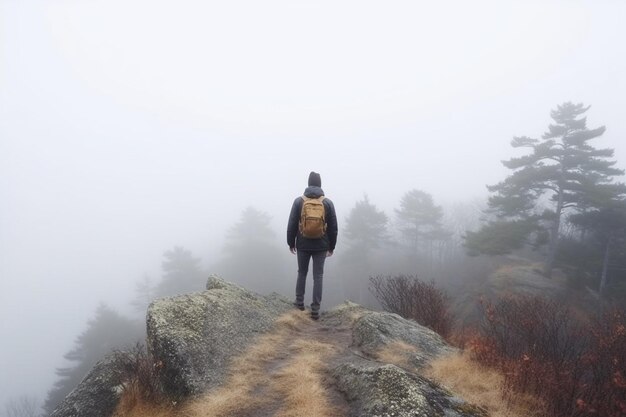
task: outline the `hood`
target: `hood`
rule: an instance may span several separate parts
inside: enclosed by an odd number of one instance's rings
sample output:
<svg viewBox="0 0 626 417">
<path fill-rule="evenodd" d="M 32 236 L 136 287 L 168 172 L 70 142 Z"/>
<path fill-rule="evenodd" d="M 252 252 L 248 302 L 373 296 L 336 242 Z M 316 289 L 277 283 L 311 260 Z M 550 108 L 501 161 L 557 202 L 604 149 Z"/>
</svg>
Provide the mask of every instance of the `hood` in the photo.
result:
<svg viewBox="0 0 626 417">
<path fill-rule="evenodd" d="M 322 196 L 324 196 L 324 192 L 321 187 L 315 186 L 308 186 L 305 190 L 303 195 L 309 198 L 318 198 Z"/>
</svg>

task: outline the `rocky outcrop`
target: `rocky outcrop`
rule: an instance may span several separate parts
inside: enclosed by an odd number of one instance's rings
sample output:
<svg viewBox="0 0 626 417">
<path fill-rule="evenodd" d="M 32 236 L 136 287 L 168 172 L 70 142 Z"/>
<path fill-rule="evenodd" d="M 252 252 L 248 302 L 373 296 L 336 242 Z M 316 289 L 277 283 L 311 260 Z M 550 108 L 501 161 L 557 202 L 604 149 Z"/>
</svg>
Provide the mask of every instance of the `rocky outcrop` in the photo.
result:
<svg viewBox="0 0 626 417">
<path fill-rule="evenodd" d="M 49 417 L 110 417 L 118 403 L 121 391 L 121 378 L 117 366 L 115 354 L 112 354 L 97 363 L 83 380 L 63 401 Z"/>
<path fill-rule="evenodd" d="M 512 294 L 529 295 L 537 295 L 553 299 L 557 299 L 570 296 L 565 278 L 556 270 L 552 279 L 546 278 L 539 267 L 532 265 L 508 265 L 500 268 L 489 276 L 486 283 L 486 290 L 497 296 Z"/>
<path fill-rule="evenodd" d="M 462 325 L 472 325 L 482 318 L 482 306 L 476 301 L 483 299 L 487 301 L 494 301 L 506 296 L 516 295 L 523 296 L 538 296 L 556 301 L 569 300 L 577 300 L 574 304 L 585 306 L 593 309 L 593 301 L 585 299 L 584 294 L 573 290 L 568 285 L 565 275 L 559 270 L 555 270 L 551 279 L 546 278 L 541 271 L 542 266 L 518 257 L 507 257 L 505 264 L 501 265 L 479 282 L 468 282 L 466 286 L 460 289 L 455 297 L 454 308 L 454 314 L 460 321 Z"/>
<path fill-rule="evenodd" d="M 210 277 L 207 284 L 207 291 L 185 295 L 160 299 L 150 304 L 147 315 L 147 340 L 148 348 L 161 370 L 164 387 L 168 395 L 174 398 L 179 398 L 201 393 L 220 384 L 224 378 L 229 360 L 243 351 L 253 341 L 254 337 L 269 330 L 277 316 L 291 308 L 291 304 L 285 299 L 275 295 L 266 297 L 252 292 L 234 284 L 228 283 L 216 277 Z"/>
<path fill-rule="evenodd" d="M 353 324 L 353 344 L 364 353 L 370 356 L 374 356 L 383 349 L 397 342 L 402 342 L 414 348 L 411 352 L 407 352 L 409 361 L 414 367 L 421 367 L 429 360 L 442 354 L 452 353 L 454 350 L 435 332 L 410 320 L 405 319 L 396 314 L 380 312 L 366 312 Z"/>
<path fill-rule="evenodd" d="M 346 326 L 350 329 L 352 340 L 349 350 L 351 354 L 337 356 L 330 368 L 337 389 L 343 394 L 349 405 L 351 417 L 486 417 L 484 410 L 467 403 L 433 382 L 420 375 L 419 369 L 432 359 L 455 351 L 438 334 L 423 326 L 392 313 L 376 312 L 367 310 L 358 305 L 348 302 L 337 307 L 326 314 L 320 324 L 334 327 Z M 379 356 L 380 352 L 401 342 L 405 348 L 396 352 L 398 361 L 404 363 L 406 368 L 383 362 Z"/>
<path fill-rule="evenodd" d="M 338 387 L 346 396 L 351 405 L 350 415 L 356 417 L 454 417 L 486 417 L 486 413 L 482 410 L 470 405 L 428 380 L 415 373 L 411 373 L 391 364 L 379 364 L 366 361 L 344 364 L 337 367 L 333 372 Z"/>
<path fill-rule="evenodd" d="M 288 300 L 277 295 L 263 296 L 212 276 L 207 282 L 207 291 L 157 300 L 150 305 L 147 315 L 148 349 L 167 395 L 173 400 L 184 399 L 204 393 L 225 383 L 231 360 L 246 350 L 260 334 L 275 330 L 278 316 L 290 310 L 293 314 L 281 318 L 278 323 L 297 326 L 292 335 L 332 346 L 333 353 L 325 365 L 325 378 L 331 385 L 331 393 L 345 405 L 348 415 L 356 417 L 377 417 L 392 416 L 481 417 L 485 415 L 483 411 L 465 402 L 421 375 L 420 368 L 433 358 L 454 351 L 435 332 L 395 314 L 370 311 L 353 303 L 345 303 L 322 315 L 318 322 L 310 322 L 294 309 Z M 114 355 L 99 363 L 54 413 L 51 417 L 110 417 L 117 406 L 122 386 Z M 271 374 L 285 364 L 272 363 L 266 371 Z M 393 355 L 385 356 L 380 353 L 391 348 Z M 290 360 L 284 351 L 284 361 Z M 392 357 L 399 360 L 385 360 Z"/>
</svg>

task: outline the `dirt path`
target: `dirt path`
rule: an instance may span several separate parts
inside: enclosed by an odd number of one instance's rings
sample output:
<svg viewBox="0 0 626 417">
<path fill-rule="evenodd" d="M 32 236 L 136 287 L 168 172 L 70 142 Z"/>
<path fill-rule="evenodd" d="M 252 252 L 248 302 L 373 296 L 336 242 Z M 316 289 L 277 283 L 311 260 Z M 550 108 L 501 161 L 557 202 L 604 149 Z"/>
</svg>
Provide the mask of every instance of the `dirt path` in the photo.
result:
<svg viewBox="0 0 626 417">
<path fill-rule="evenodd" d="M 332 365 L 346 356 L 350 356 L 351 330 L 349 326 L 336 322 L 328 322 L 323 315 L 317 322 L 310 319 L 307 312 L 295 312 L 288 314 L 297 320 L 297 325 L 290 329 L 278 350 L 275 358 L 266 364 L 265 370 L 271 381 L 278 381 L 256 391 L 254 395 L 265 396 L 272 396 L 271 390 L 275 390 L 277 385 L 284 388 L 278 389 L 285 397 L 289 395 L 288 391 L 298 389 L 302 392 L 295 392 L 296 399 L 285 407 L 284 397 L 273 395 L 274 401 L 256 409 L 252 415 L 256 417 L 317 416 L 323 417 L 330 416 L 334 417 L 345 416 L 349 415 L 349 407 L 343 395 L 336 390 L 328 373 Z M 314 411 L 309 409 L 306 414 L 301 414 L 302 408 L 292 402 L 307 402 L 305 398 L 296 398 L 300 395 L 307 396 L 307 387 L 284 387 L 280 380 L 284 375 L 287 368 L 296 366 L 304 374 L 310 372 L 319 380 L 311 382 L 310 378 L 294 376 L 293 380 L 294 384 L 303 383 L 320 383 L 321 391 L 313 389 L 311 394 L 313 402 L 321 402 L 323 395 L 326 405 Z M 323 362 L 323 366 L 317 368 L 313 362 L 317 359 Z"/>
<path fill-rule="evenodd" d="M 318 321 L 310 320 L 309 313 L 295 310 L 278 317 L 274 331 L 260 336 L 245 352 L 232 360 L 228 378 L 222 386 L 187 404 L 180 411 L 178 417 L 344 417 L 349 415 L 349 408 L 343 396 L 334 386 L 330 372 L 336 364 L 354 355 L 350 348 L 351 342 L 351 331 L 349 322 L 337 315 L 322 315 Z"/>
</svg>

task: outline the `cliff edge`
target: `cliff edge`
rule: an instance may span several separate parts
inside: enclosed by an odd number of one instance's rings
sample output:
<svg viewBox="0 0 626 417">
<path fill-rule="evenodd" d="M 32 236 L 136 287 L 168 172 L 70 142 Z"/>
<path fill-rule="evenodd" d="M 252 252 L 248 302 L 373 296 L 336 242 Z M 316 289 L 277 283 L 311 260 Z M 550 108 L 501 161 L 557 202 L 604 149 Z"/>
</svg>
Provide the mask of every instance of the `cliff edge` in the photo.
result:
<svg viewBox="0 0 626 417">
<path fill-rule="evenodd" d="M 349 301 L 323 314 L 318 322 L 311 321 L 305 313 L 294 309 L 289 300 L 277 295 L 263 296 L 215 277 L 209 277 L 206 291 L 155 300 L 147 311 L 147 347 L 160 376 L 165 395 L 177 404 L 168 415 L 186 415 L 271 416 L 293 415 L 374 416 L 432 416 L 459 417 L 486 416 L 484 410 L 471 405 L 423 375 L 421 371 L 431 359 L 456 351 L 435 332 L 395 314 L 371 311 Z M 133 415 L 130 411 L 120 413 L 119 402 L 124 393 L 124 382 L 108 358 L 104 358 L 54 412 L 51 417 L 105 417 Z M 329 411 L 320 413 L 315 408 Z"/>
</svg>

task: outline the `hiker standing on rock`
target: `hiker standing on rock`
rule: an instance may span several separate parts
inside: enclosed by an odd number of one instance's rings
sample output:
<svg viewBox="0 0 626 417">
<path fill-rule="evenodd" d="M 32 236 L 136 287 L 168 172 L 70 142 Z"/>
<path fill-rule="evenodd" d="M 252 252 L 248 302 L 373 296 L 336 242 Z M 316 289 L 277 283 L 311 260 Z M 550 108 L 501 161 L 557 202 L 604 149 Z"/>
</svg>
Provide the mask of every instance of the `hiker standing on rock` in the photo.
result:
<svg viewBox="0 0 626 417">
<path fill-rule="evenodd" d="M 323 278 L 325 258 L 333 255 L 336 243 L 338 231 L 337 220 L 334 206 L 331 200 L 325 197 L 321 185 L 321 179 L 320 174 L 311 171 L 308 181 L 308 187 L 304 190 L 304 195 L 296 198 L 291 209 L 287 230 L 287 240 L 291 253 L 297 254 L 298 270 L 296 288 L 296 300 L 294 304 L 299 310 L 304 310 L 304 296 L 310 259 L 313 258 L 313 291 L 311 307 L 311 318 L 315 320 L 319 319 L 319 313 L 322 296 Z"/>
</svg>

